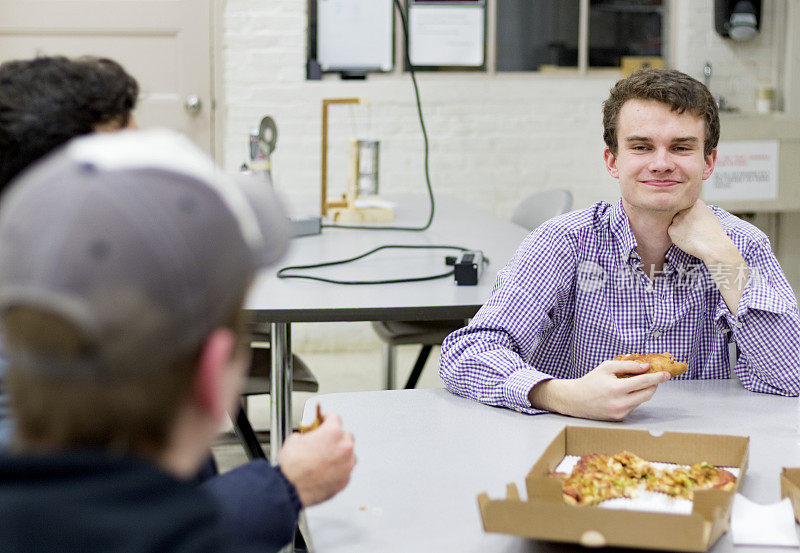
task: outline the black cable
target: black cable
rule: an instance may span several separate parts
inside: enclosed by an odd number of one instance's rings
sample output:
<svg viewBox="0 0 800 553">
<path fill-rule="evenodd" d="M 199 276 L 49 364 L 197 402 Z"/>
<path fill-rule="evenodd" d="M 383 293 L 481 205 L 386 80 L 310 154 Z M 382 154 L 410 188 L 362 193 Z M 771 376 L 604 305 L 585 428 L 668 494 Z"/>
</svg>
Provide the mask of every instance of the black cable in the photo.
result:
<svg viewBox="0 0 800 553">
<path fill-rule="evenodd" d="M 289 271 L 312 269 L 340 265 L 357 261 L 379 251 L 387 249 L 449 249 L 463 252 L 472 250 L 460 246 L 438 245 L 383 245 L 358 256 L 341 260 L 307 265 L 287 266 L 278 270 L 277 275 L 279 279 L 303 279 L 345 285 L 362 285 L 402 283 L 428 281 L 448 277 L 454 275 L 454 269 L 440 274 L 419 277 L 358 281 L 348 280 L 339 280 L 300 274 L 285 274 Z M 424 167 L 426 183 L 430 204 L 429 216 L 424 226 L 418 227 L 321 224 L 321 228 L 332 228 L 370 230 L 425 231 L 431 226 L 435 212 L 435 201 L 431 183 L 429 167 L 429 141 L 422 111 L 419 89 L 409 51 L 409 34 L 406 16 L 403 10 L 399 0 L 394 0 L 394 4 L 400 17 L 405 40 L 404 59 L 409 71 L 413 86 L 417 111 L 424 142 Z M 488 258 L 483 258 L 483 264 L 489 264 Z"/>
<path fill-rule="evenodd" d="M 442 245 L 383 245 L 351 258 L 314 264 L 282 267 L 277 273 L 277 277 L 281 279 L 304 279 L 344 285 L 363 285 L 417 282 L 433 280 L 453 275 L 454 270 L 439 274 L 417 277 L 377 280 L 346 281 L 308 275 L 286 275 L 286 271 L 312 269 L 347 264 L 364 258 L 379 251 L 387 249 L 449 249 L 463 252 L 472 250 L 460 246 Z M 488 259 L 484 258 L 484 263 L 489 263 Z"/>
<path fill-rule="evenodd" d="M 401 19 L 403 32 L 405 39 L 404 57 L 412 80 L 418 114 L 424 141 L 424 165 L 426 182 L 430 203 L 430 210 L 428 219 L 425 225 L 421 227 L 383 226 L 351 225 L 327 224 L 322 224 L 321 228 L 334 228 L 368 230 L 424 231 L 428 229 L 432 223 L 434 216 L 435 208 L 435 204 L 429 172 L 429 142 L 423 117 L 418 85 L 416 79 L 414 70 L 410 60 L 409 51 L 409 36 L 406 18 L 399 0 L 394 0 L 394 4 L 398 11 Z"/>
</svg>

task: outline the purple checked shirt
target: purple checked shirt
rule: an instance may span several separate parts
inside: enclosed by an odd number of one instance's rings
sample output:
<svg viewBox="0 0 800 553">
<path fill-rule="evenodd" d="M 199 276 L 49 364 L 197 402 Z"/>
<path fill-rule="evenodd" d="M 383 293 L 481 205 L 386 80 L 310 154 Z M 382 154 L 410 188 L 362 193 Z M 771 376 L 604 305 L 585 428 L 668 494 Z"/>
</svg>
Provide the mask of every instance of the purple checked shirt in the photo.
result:
<svg viewBox="0 0 800 553">
<path fill-rule="evenodd" d="M 538 383 L 551 378 L 578 378 L 619 354 L 669 352 L 690 367 L 679 379 L 714 379 L 731 377 L 728 344 L 734 341 L 739 352 L 733 371 L 748 390 L 796 397 L 800 391 L 800 320 L 796 298 L 771 250 L 768 238 L 760 230 L 719 208 L 711 207 L 748 265 L 725 274 L 722 267 L 709 267 L 673 245 L 667 252 L 664 272 L 651 282 L 641 268 L 636 241 L 620 201 L 613 205 L 604 202 L 552 219 L 535 230 L 523 242 L 512 259 L 497 275 L 490 298 L 468 325 L 447 337 L 442 346 L 440 374 L 449 391 L 487 404 L 529 413 L 543 412 L 531 407 L 527 393 Z M 747 280 L 736 314 L 730 312 L 711 276 Z"/>
</svg>

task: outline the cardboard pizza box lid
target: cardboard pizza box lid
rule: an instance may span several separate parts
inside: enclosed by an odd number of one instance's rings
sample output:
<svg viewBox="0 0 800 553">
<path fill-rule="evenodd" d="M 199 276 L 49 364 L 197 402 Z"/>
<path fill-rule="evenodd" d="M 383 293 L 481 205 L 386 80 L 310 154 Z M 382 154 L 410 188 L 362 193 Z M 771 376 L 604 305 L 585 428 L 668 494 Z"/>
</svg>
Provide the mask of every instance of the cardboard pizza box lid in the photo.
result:
<svg viewBox="0 0 800 553">
<path fill-rule="evenodd" d="M 795 467 L 791 468 L 783 468 L 781 475 L 781 497 L 784 498 L 788 497 L 792 504 L 796 520 L 800 523 L 800 467 Z"/>
<path fill-rule="evenodd" d="M 707 434 L 667 432 L 656 436 L 645 430 L 637 430 L 567 426 L 543 452 L 526 477 L 527 500 L 520 499 L 516 485 L 508 484 L 506 499 L 490 499 L 486 493 L 479 494 L 478 501 L 485 531 L 512 534 L 542 540 L 575 543 L 590 547 L 617 546 L 672 551 L 706 551 L 728 529 L 733 496 L 736 491 L 696 490 L 692 513 L 687 515 L 602 509 L 591 506 L 569 505 L 562 501 L 561 482 L 548 475 L 566 455 L 584 455 L 594 453 L 614 454 L 626 449 L 648 460 L 688 464 L 704 461 L 720 466 L 737 467 L 741 470 L 736 489 L 746 471 L 749 442 L 748 437 Z"/>
</svg>

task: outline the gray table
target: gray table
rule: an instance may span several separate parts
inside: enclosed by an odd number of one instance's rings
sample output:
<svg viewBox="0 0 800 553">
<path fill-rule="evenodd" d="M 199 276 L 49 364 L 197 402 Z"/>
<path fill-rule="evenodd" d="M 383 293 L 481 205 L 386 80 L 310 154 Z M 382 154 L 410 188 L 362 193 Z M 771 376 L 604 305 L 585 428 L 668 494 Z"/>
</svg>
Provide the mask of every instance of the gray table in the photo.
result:
<svg viewBox="0 0 800 553">
<path fill-rule="evenodd" d="M 478 286 L 456 286 L 451 278 L 424 282 L 365 286 L 344 286 L 304 280 L 278 280 L 274 269 L 260 274 L 254 283 L 245 306 L 258 321 L 271 324 L 272 388 L 270 457 L 272 461 L 290 428 L 291 398 L 291 322 L 371 321 L 380 320 L 428 320 L 470 318 L 487 299 L 496 273 L 510 258 L 528 231 L 523 228 L 463 202 L 450 198 L 437 198 L 436 214 L 432 226 L 424 232 L 373 231 L 325 229 L 322 235 L 296 238 L 281 265 L 303 265 L 355 256 L 382 244 L 408 244 L 453 245 L 482 250 L 490 261 Z M 445 272 L 444 256 L 454 253 L 442 250 L 431 251 L 408 250 L 384 252 L 353 264 L 313 271 L 315 275 L 341 279 L 381 279 L 430 275 Z M 421 226 L 427 216 L 427 197 L 398 197 L 395 225 Z"/>
<path fill-rule="evenodd" d="M 535 541 L 513 536 L 483 533 L 476 497 L 484 490 L 493 498 L 504 498 L 506 484 L 514 481 L 524 495 L 524 476 L 547 445 L 565 425 L 611 426 L 615 425 L 549 414 L 532 416 L 487 406 L 453 395 L 442 389 L 329 394 L 310 399 L 305 406 L 304 421 L 312 420 L 317 402 L 325 413 L 340 413 L 346 428 L 354 434 L 358 461 L 349 486 L 332 500 L 305 510 L 312 544 L 316 553 L 403 552 L 546 552 L 583 550 L 576 546 Z M 800 466 L 800 434 L 798 430 L 798 400 L 748 392 L 736 381 L 678 381 L 662 384 L 653 399 L 636 409 L 621 426 L 628 428 L 748 435 L 751 439 L 749 467 L 740 492 L 756 502 L 771 503 L 780 500 L 779 475 L 782 466 Z M 733 546 L 728 532 L 710 551 L 744 553 L 781 550 Z"/>
</svg>

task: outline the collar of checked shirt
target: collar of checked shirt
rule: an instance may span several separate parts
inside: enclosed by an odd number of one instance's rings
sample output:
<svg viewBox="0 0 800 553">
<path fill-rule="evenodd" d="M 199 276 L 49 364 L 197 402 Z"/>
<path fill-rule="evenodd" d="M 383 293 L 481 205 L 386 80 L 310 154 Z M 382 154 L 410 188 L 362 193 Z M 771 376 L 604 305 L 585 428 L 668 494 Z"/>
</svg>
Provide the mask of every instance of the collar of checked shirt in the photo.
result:
<svg viewBox="0 0 800 553">
<path fill-rule="evenodd" d="M 616 203 L 612 205 L 608 215 L 610 229 L 616 240 L 617 249 L 622 263 L 627 263 L 634 268 L 641 266 L 641 258 L 636 251 L 637 241 L 631 229 L 628 218 L 624 211 L 621 197 Z M 673 244 L 666 253 L 666 265 L 662 274 L 666 275 L 679 272 L 680 268 L 687 270 L 698 265 L 701 261 L 680 249 Z"/>
</svg>

